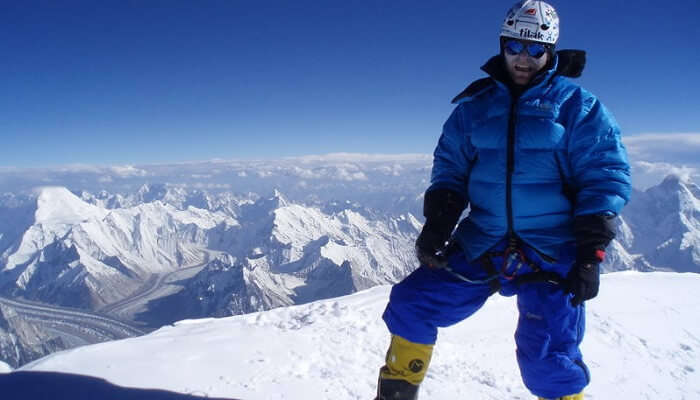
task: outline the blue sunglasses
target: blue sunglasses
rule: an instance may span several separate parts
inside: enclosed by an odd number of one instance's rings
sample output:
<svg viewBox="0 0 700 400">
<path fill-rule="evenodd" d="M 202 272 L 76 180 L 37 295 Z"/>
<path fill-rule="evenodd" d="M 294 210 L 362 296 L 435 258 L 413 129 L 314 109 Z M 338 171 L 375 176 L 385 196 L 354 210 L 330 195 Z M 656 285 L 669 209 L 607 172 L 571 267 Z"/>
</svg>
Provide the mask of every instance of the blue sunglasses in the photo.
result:
<svg viewBox="0 0 700 400">
<path fill-rule="evenodd" d="M 520 54 L 525 50 L 527 50 L 527 54 L 531 57 L 538 59 L 546 53 L 547 49 L 545 45 L 538 43 L 524 43 L 518 40 L 507 40 L 504 44 L 504 50 L 510 55 L 514 56 Z"/>
</svg>

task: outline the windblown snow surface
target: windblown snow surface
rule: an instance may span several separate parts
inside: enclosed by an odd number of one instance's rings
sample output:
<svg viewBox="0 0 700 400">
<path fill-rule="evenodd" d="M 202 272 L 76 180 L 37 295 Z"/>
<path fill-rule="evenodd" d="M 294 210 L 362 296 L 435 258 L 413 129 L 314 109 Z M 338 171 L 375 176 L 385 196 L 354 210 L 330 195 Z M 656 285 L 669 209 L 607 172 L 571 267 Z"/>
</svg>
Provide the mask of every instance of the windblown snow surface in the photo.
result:
<svg viewBox="0 0 700 400">
<path fill-rule="evenodd" d="M 9 365 L 4 362 L 0 361 L 0 373 L 4 373 L 11 372 L 12 370 L 12 369 Z"/>
<path fill-rule="evenodd" d="M 165 389 L 195 394 L 246 399 L 373 399 L 377 370 L 382 364 L 389 336 L 380 317 L 388 299 L 390 287 L 380 286 L 348 296 L 235 317 L 183 321 L 141 337 L 93 345 L 53 354 L 26 366 L 21 369 L 66 372 L 97 376 L 123 386 Z M 700 399 L 700 297 L 700 274 L 619 272 L 604 275 L 599 297 L 588 303 L 588 329 L 582 350 L 593 375 L 592 384 L 586 389 L 587 399 Z M 515 298 L 494 296 L 479 313 L 458 325 L 441 330 L 429 372 L 421 390 L 421 399 L 533 399 L 522 383 L 516 365 L 513 335 L 517 317 Z"/>
</svg>

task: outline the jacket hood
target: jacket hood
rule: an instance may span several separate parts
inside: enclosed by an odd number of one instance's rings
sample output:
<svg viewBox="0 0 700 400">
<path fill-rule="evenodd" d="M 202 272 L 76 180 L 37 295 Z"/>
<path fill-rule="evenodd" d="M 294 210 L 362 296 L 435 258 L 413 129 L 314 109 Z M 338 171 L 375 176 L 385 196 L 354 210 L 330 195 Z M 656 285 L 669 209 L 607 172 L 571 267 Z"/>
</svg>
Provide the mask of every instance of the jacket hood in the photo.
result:
<svg viewBox="0 0 700 400">
<path fill-rule="evenodd" d="M 577 78 L 581 76 L 586 62 L 586 53 L 582 50 L 558 50 L 550 69 L 539 75 L 536 79 L 540 79 L 549 75 L 553 77 L 558 75 L 573 78 Z M 480 92 L 493 84 L 495 80 L 502 82 L 509 82 L 510 79 L 505 68 L 504 63 L 503 56 L 499 55 L 491 57 L 491 58 L 480 68 L 490 76 L 475 81 L 453 99 L 451 103 L 455 104 L 466 97 L 470 97 Z"/>
</svg>

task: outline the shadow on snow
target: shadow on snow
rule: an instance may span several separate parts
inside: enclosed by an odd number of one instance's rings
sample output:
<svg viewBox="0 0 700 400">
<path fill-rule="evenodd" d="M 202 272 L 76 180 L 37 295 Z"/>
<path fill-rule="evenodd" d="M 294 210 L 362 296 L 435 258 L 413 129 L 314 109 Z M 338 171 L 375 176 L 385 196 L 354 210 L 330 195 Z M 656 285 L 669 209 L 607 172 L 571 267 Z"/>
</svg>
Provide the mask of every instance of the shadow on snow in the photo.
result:
<svg viewBox="0 0 700 400">
<path fill-rule="evenodd" d="M 80 375 L 51 372 L 25 371 L 19 371 L 6 374 L 0 374 L 0 393 L 3 400 L 96 400 L 184 400 L 237 400 L 233 399 L 214 398 L 153 389 L 126 388 L 112 384 L 103 379 Z"/>
</svg>

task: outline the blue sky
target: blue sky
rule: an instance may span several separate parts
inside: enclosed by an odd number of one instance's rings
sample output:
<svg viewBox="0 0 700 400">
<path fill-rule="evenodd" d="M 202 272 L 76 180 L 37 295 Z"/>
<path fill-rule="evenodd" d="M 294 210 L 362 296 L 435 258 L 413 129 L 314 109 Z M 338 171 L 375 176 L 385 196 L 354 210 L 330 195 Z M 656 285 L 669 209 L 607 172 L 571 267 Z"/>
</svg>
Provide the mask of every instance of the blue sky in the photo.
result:
<svg viewBox="0 0 700 400">
<path fill-rule="evenodd" d="M 499 27 L 511 1 L 223 1 L 25 1 L 3 1 L 0 16 L 0 74 L 3 86 L 0 96 L 0 166 L 37 167 L 72 164 L 138 164 L 195 160 L 271 158 L 337 152 L 384 153 L 432 153 L 442 124 L 451 111 L 450 99 L 481 74 L 480 65 L 497 52 Z M 700 132 L 700 84 L 695 72 L 700 64 L 700 25 L 695 20 L 700 11 L 698 1 L 563 1 L 550 2 L 558 9 L 562 29 L 559 48 L 580 48 L 588 51 L 588 64 L 580 83 L 599 96 L 617 118 L 626 135 Z"/>
</svg>

